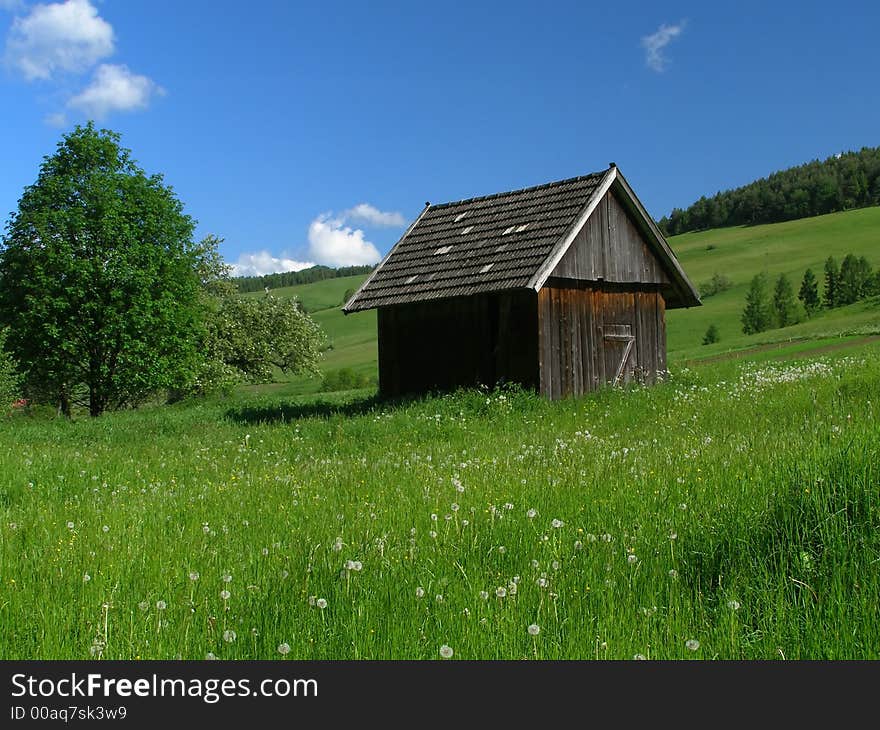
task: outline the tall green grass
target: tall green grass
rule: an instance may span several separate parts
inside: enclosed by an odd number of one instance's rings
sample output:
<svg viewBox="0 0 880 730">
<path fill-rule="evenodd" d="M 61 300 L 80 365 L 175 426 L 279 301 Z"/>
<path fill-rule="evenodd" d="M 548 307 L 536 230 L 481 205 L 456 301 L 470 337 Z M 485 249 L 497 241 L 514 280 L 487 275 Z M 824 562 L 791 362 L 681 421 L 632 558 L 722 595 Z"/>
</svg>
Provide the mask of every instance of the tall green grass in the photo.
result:
<svg viewBox="0 0 880 730">
<path fill-rule="evenodd" d="M 665 384 L 552 403 L 529 393 L 472 391 L 407 403 L 377 404 L 367 394 L 283 401 L 271 396 L 122 413 L 91 421 L 11 419 L 0 424 L 0 658 L 15 658 L 438 658 L 441 645 L 452 647 L 455 658 L 879 658 L 880 494 L 877 399 L 880 394 L 879 349 L 874 345 L 854 355 L 781 363 L 724 363 L 678 372 Z"/>
</svg>

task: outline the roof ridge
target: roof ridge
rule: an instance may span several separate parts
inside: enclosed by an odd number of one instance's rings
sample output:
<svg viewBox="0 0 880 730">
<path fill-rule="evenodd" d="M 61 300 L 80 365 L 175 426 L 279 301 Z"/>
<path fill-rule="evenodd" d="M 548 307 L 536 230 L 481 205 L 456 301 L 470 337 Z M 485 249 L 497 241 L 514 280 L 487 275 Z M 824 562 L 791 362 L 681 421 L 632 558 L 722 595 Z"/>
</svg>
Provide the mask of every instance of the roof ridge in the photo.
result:
<svg viewBox="0 0 880 730">
<path fill-rule="evenodd" d="M 533 186 L 481 196 L 477 196 L 456 201 L 450 201 L 438 204 L 431 204 L 431 209 L 439 209 L 462 204 L 480 202 L 510 195 L 535 191 L 600 177 L 606 174 L 608 170 L 604 170 Z"/>
</svg>

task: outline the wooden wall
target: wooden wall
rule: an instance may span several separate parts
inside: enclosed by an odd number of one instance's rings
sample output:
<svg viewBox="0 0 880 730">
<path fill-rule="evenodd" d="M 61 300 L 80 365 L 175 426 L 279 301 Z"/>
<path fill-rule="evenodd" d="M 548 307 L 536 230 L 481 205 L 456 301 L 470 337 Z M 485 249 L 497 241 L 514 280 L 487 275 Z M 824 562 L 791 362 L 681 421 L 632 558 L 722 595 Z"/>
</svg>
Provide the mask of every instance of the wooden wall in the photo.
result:
<svg viewBox="0 0 880 730">
<path fill-rule="evenodd" d="M 638 228 L 614 194 L 608 191 L 576 237 L 569 249 L 554 269 L 551 276 L 587 281 L 670 284 L 659 260 L 650 250 Z"/>
<path fill-rule="evenodd" d="M 379 367 L 380 393 L 386 397 L 486 384 L 491 387 L 500 381 L 515 382 L 535 389 L 538 385 L 538 350 L 537 295 L 530 290 L 423 302 L 378 308 Z"/>
<path fill-rule="evenodd" d="M 612 385 L 626 353 L 625 365 L 620 369 L 619 382 L 624 384 L 635 379 L 652 384 L 666 368 L 665 304 L 656 286 L 641 285 L 617 286 L 592 282 L 574 283 L 566 280 L 550 279 L 538 293 L 539 362 L 540 392 L 553 399 L 581 394 L 605 385 Z"/>
</svg>

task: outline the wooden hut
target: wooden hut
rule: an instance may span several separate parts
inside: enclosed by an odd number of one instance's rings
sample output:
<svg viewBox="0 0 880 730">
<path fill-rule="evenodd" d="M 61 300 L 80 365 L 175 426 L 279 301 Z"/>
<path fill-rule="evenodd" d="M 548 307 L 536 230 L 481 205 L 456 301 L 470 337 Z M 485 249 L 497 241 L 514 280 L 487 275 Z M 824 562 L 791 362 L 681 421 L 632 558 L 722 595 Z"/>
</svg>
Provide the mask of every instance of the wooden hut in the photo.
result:
<svg viewBox="0 0 880 730">
<path fill-rule="evenodd" d="M 666 372 L 665 309 L 700 305 L 700 298 L 656 225 L 614 164 L 608 170 L 526 189 L 437 205 L 428 205 L 344 307 L 346 313 L 377 308 L 380 394 L 387 396 L 515 381 L 554 399 L 631 381 L 654 382 Z"/>
</svg>

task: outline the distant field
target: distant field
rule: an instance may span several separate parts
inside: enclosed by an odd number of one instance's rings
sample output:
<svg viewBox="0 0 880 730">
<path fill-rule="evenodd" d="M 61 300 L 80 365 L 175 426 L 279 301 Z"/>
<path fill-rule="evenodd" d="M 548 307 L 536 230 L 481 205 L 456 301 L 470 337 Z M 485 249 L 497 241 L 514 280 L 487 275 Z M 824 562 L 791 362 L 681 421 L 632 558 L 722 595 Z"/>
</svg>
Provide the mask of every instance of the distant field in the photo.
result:
<svg viewBox="0 0 880 730">
<path fill-rule="evenodd" d="M 806 267 L 812 267 L 821 285 L 824 261 L 830 254 L 838 258 L 838 264 L 847 253 L 866 256 L 875 268 L 880 267 L 880 206 L 771 225 L 719 229 L 673 237 L 669 241 L 686 272 L 697 287 L 718 271 L 734 281 L 730 290 L 704 300 L 703 307 L 668 312 L 668 348 L 670 365 L 770 342 L 880 333 L 880 302 L 876 299 L 821 313 L 809 321 L 790 327 L 748 336 L 741 334 L 740 317 L 748 284 L 755 273 L 766 269 L 772 278 L 784 272 L 788 275 L 796 293 Z M 377 374 L 376 321 L 373 311 L 344 316 L 339 308 L 346 289 L 358 287 L 366 276 L 356 276 L 273 290 L 276 296 L 298 296 L 327 334 L 334 347 L 323 356 L 322 367 L 326 370 L 348 367 L 370 375 Z M 275 385 L 250 388 L 256 391 L 304 393 L 316 391 L 321 379 L 290 379 L 280 375 Z M 721 342 L 710 346 L 700 345 L 705 332 L 713 322 L 719 327 Z"/>
</svg>

